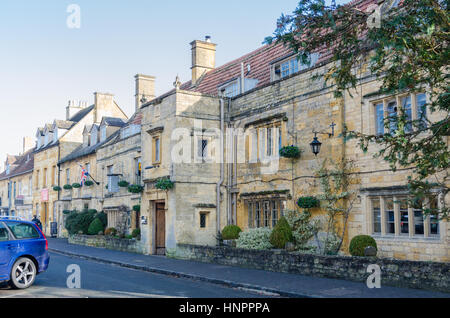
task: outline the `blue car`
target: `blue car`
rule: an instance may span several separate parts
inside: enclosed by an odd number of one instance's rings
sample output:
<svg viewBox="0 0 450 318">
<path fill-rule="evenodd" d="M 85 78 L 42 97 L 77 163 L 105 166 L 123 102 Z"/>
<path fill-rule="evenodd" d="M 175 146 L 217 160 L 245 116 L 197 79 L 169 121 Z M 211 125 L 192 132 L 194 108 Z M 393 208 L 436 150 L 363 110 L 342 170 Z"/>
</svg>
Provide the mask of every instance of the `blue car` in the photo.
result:
<svg viewBox="0 0 450 318">
<path fill-rule="evenodd" d="M 45 236 L 39 228 L 34 223 L 25 221 L 6 219 L 0 217 L 0 282 L 9 282 L 12 288 L 25 289 L 31 286 L 34 282 L 37 275 L 47 270 L 49 262 L 48 246 L 48 242 Z"/>
</svg>

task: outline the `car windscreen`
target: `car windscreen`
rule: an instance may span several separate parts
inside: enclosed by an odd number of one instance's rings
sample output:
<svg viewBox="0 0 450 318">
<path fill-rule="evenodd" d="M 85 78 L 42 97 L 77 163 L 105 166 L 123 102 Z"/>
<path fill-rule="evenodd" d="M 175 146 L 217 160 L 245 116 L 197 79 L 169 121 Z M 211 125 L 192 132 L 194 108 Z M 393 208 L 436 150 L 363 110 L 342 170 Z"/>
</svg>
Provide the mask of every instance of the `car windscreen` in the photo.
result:
<svg viewBox="0 0 450 318">
<path fill-rule="evenodd" d="M 25 223 L 11 222 L 5 222 L 17 240 L 18 239 L 26 239 L 39 238 L 40 236 L 38 232 L 34 226 L 30 224 Z"/>
<path fill-rule="evenodd" d="M 8 241 L 9 239 L 9 234 L 7 229 L 3 223 L 1 221 L 0 224 L 0 242 L 3 241 Z"/>
</svg>

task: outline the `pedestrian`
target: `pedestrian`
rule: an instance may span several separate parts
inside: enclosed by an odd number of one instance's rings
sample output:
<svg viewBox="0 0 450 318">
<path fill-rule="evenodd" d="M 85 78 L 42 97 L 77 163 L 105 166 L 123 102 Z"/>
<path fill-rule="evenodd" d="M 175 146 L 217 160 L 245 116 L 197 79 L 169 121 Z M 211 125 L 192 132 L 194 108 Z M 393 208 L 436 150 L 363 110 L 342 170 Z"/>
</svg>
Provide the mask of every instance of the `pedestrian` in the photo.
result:
<svg viewBox="0 0 450 318">
<path fill-rule="evenodd" d="M 42 224 L 39 219 L 38 219 L 36 215 L 35 214 L 32 220 L 32 222 L 38 226 L 41 231 L 42 231 Z"/>
</svg>

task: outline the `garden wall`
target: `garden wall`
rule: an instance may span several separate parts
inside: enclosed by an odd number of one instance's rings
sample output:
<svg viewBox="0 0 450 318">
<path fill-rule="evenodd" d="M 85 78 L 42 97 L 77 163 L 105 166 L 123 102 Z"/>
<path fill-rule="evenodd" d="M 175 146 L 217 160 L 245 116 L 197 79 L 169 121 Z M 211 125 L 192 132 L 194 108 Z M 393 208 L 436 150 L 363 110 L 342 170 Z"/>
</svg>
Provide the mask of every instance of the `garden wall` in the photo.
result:
<svg viewBox="0 0 450 318">
<path fill-rule="evenodd" d="M 248 268 L 313 276 L 342 279 L 365 283 L 370 274 L 367 270 L 368 265 L 375 264 L 379 265 L 381 269 L 381 285 L 387 285 L 401 287 L 434 290 L 432 291 L 450 292 L 450 264 L 446 263 L 411 261 L 389 259 L 343 256 L 328 256 L 286 252 L 282 250 L 248 250 L 226 247 L 210 247 L 179 244 L 175 253 L 171 256 L 175 258 L 225 265 L 238 266 Z"/>
<path fill-rule="evenodd" d="M 71 244 L 82 245 L 87 246 L 121 251 L 134 253 L 145 254 L 145 246 L 140 242 L 142 241 L 115 238 L 110 236 L 99 236 L 77 235 L 70 235 L 68 241 Z"/>
</svg>

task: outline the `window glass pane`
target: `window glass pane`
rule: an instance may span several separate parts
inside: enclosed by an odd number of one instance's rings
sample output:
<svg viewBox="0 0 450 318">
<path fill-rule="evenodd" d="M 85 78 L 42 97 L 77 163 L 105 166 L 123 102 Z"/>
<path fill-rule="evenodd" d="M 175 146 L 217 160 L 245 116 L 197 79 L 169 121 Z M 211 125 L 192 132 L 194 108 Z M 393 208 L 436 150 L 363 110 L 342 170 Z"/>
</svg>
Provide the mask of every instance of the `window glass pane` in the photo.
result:
<svg viewBox="0 0 450 318">
<path fill-rule="evenodd" d="M 282 147 L 282 139 L 281 128 L 279 127 L 277 127 L 278 139 L 278 149 L 279 151 Z"/>
<path fill-rule="evenodd" d="M 268 201 L 264 202 L 264 227 L 270 227 L 270 202 L 266 202 Z"/>
<path fill-rule="evenodd" d="M 7 225 L 17 239 L 22 239 L 39 238 L 40 236 L 36 229 L 32 225 L 23 223 L 7 222 L 6 223 Z"/>
<path fill-rule="evenodd" d="M 8 231 L 5 226 L 1 223 L 0 224 L 0 241 L 8 241 L 9 239 Z"/>
<path fill-rule="evenodd" d="M 434 214 L 430 214 L 430 235 L 438 235 L 440 234 L 439 227 L 439 219 L 437 215 L 433 213 Z M 437 211 L 438 209 L 438 205 L 437 198 L 434 198 L 430 200 L 430 207 L 432 211 Z"/>
<path fill-rule="evenodd" d="M 290 65 L 289 67 L 289 61 L 286 62 L 281 64 L 281 75 L 282 77 L 286 77 L 290 75 L 289 69 Z"/>
<path fill-rule="evenodd" d="M 273 144 L 272 135 L 272 128 L 268 128 L 267 131 L 267 156 L 271 156 L 272 154 L 272 142 Z"/>
<path fill-rule="evenodd" d="M 427 126 L 426 118 L 427 114 L 426 103 L 426 94 L 424 93 L 420 94 L 417 94 L 416 97 L 416 103 L 417 119 L 421 121 L 421 128 L 426 128 Z"/>
<path fill-rule="evenodd" d="M 386 224 L 386 233 L 391 234 L 395 234 L 395 226 L 394 207 L 394 203 L 392 198 L 386 198 L 385 201 Z"/>
<path fill-rule="evenodd" d="M 155 140 L 155 162 L 159 162 L 160 160 L 160 140 L 161 139 L 157 138 Z"/>
<path fill-rule="evenodd" d="M 252 203 L 248 203 L 248 226 L 249 228 L 253 228 L 253 205 Z"/>
<path fill-rule="evenodd" d="M 406 116 L 407 123 L 405 127 L 405 131 L 407 132 L 411 132 L 412 130 L 412 109 L 411 96 L 407 96 L 407 97 L 402 98 L 402 104 L 403 110 Z"/>
<path fill-rule="evenodd" d="M 408 205 L 406 199 L 403 198 L 399 200 L 400 210 L 400 225 L 401 233 L 404 234 L 408 234 L 409 232 L 409 224 Z"/>
<path fill-rule="evenodd" d="M 260 209 L 260 204 L 261 203 L 257 202 L 255 204 L 255 227 L 259 228 L 260 226 L 260 215 L 261 217 L 260 212 L 261 212 Z"/>
<path fill-rule="evenodd" d="M 205 213 L 201 213 L 200 216 L 200 227 L 202 228 L 206 228 L 206 215 Z"/>
<path fill-rule="evenodd" d="M 275 227 L 278 221 L 278 202 L 276 201 L 272 201 L 272 227 Z"/>
<path fill-rule="evenodd" d="M 383 135 L 384 133 L 384 104 L 382 103 L 375 105 L 376 121 L 376 134 L 379 135 Z"/>
<path fill-rule="evenodd" d="M 389 118 L 389 125 L 390 133 L 393 134 L 398 129 L 397 122 L 397 105 L 396 101 L 392 101 L 388 103 L 387 110 Z"/>
<path fill-rule="evenodd" d="M 376 233 L 381 233 L 381 218 L 380 199 L 378 198 L 372 200 L 373 218 L 373 232 Z"/>
</svg>

